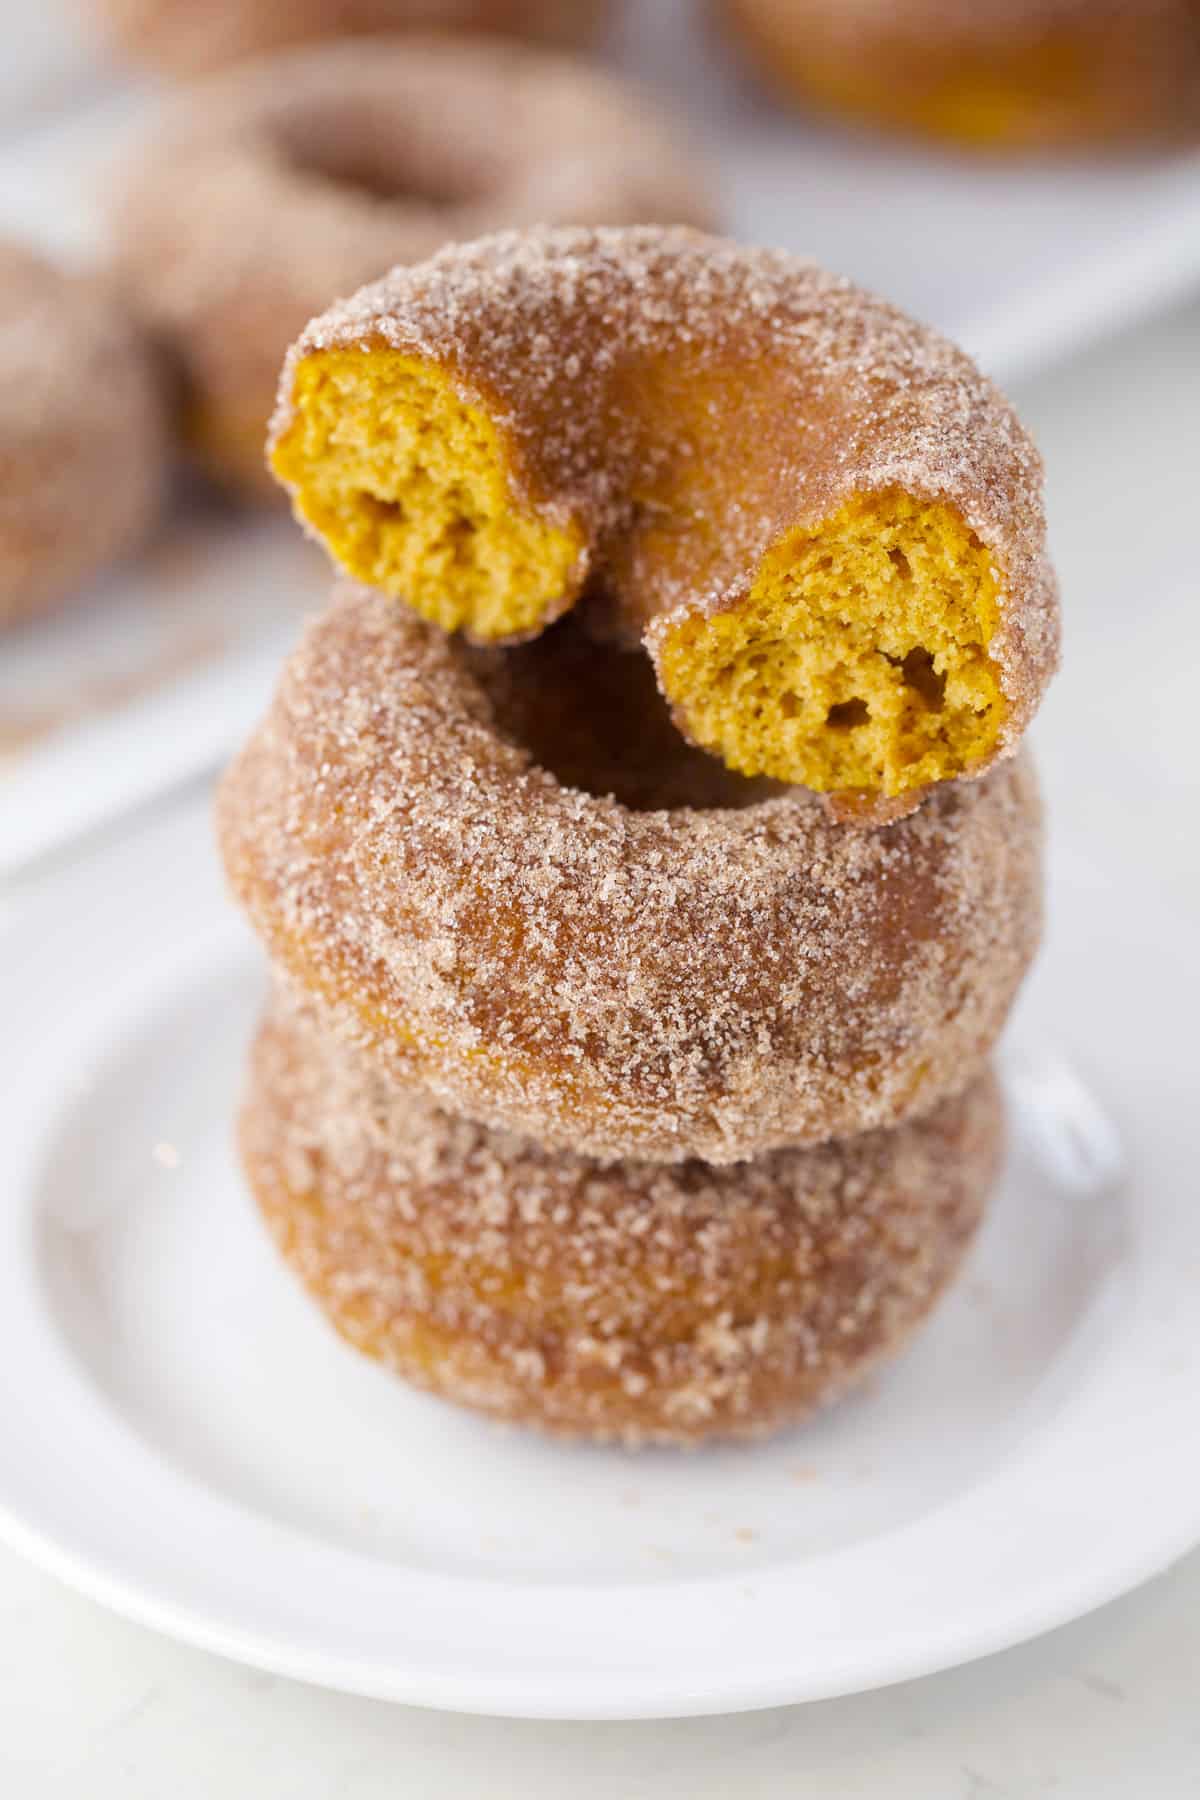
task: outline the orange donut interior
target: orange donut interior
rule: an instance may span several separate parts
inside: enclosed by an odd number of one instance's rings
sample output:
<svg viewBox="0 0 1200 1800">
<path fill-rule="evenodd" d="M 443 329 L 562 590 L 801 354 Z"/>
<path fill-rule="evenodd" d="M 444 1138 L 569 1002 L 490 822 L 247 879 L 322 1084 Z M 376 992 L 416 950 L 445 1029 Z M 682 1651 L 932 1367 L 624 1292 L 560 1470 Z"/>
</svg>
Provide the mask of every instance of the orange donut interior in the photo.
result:
<svg viewBox="0 0 1200 1800">
<path fill-rule="evenodd" d="M 1003 583 L 987 549 L 950 504 L 891 489 L 856 495 L 827 518 L 782 530 L 740 589 L 719 603 L 674 610 L 651 640 L 660 684 L 686 734 L 744 776 L 764 776 L 818 790 L 898 797 L 983 764 L 994 753 L 1008 710 L 989 646 L 999 623 Z M 352 576 L 406 601 L 426 619 L 486 643 L 532 636 L 579 596 L 590 546 L 584 522 L 533 490 L 501 424 L 459 394 L 450 373 L 435 363 L 373 344 L 313 351 L 298 364 L 292 394 L 294 418 L 275 447 L 271 465 L 292 490 L 297 508 Z M 688 530 L 687 471 L 655 487 L 654 531 L 675 514 Z"/>
<path fill-rule="evenodd" d="M 480 642 L 511 640 L 539 631 L 568 585 L 585 543 L 580 529 L 547 524 L 535 511 L 515 505 L 510 492 L 507 455 L 499 430 L 481 409 L 465 404 L 441 368 L 391 350 L 332 349 L 303 359 L 293 393 L 297 419 L 271 455 L 275 473 L 294 486 L 296 506 L 342 567 L 365 584 L 406 599 L 422 617 L 449 631 L 462 630 Z"/>
<path fill-rule="evenodd" d="M 821 791 L 863 790 L 893 797 L 963 772 L 992 754 L 1007 707 L 987 648 L 999 621 L 998 583 L 987 552 L 951 508 L 892 491 L 858 497 L 820 524 L 787 532 L 769 547 L 743 600 L 712 615 L 693 611 L 666 632 L 658 653 L 659 680 L 692 737 L 743 775 L 765 775 Z"/>
</svg>

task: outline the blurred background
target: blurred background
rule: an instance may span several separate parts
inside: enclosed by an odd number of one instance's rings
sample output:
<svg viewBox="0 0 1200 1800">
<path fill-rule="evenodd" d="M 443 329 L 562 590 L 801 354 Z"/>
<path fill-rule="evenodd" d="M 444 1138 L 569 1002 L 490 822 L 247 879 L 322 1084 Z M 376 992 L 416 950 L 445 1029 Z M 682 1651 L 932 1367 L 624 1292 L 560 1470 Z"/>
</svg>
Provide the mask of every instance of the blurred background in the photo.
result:
<svg viewBox="0 0 1200 1800">
<path fill-rule="evenodd" d="M 533 7 L 356 0 L 356 5 L 229 0 L 199 7 L 166 0 L 47 0 L 8 12 L 0 81 L 0 236 L 47 252 L 61 268 L 121 272 L 119 302 L 142 320 L 160 363 L 171 438 L 169 485 L 153 524 L 31 618 L 0 625 L 0 871 L 13 872 L 221 761 L 258 711 L 301 613 L 324 594 L 324 564 L 281 514 L 193 442 L 200 396 L 187 357 L 202 328 L 178 296 L 201 303 L 205 254 L 222 274 L 222 189 L 173 220 L 170 181 L 195 183 L 178 143 L 201 137 L 210 160 L 247 111 L 238 64 L 267 56 L 267 85 L 283 94 L 298 75 L 279 39 L 305 37 L 318 59 L 330 34 L 400 16 L 493 26 L 544 40 L 522 54 L 588 56 L 688 163 L 713 215 L 731 235 L 808 252 L 955 336 L 1023 405 L 1050 457 L 1053 533 L 1066 580 L 1070 657 L 1101 656 L 1119 640 L 1100 617 L 1110 583 L 1116 612 L 1135 589 L 1140 613 L 1183 575 L 1169 552 L 1170 575 L 1154 576 L 1145 494 L 1136 519 L 1125 504 L 1157 433 L 1179 431 L 1164 487 L 1185 513 L 1195 489 L 1197 332 L 1188 299 L 1200 289 L 1200 157 L 1152 58 L 1103 41 L 1073 61 L 994 46 L 980 69 L 964 49 L 904 107 L 907 53 L 893 18 L 929 9 L 801 4 L 681 0 Z M 1152 400 L 1137 381 L 1123 400 L 1085 388 L 1068 423 L 1043 379 L 1100 342 L 1174 308 L 1178 340 L 1164 358 L 1164 393 Z M 324 286 L 274 319 L 250 318 L 275 361 Z M 1185 60 L 1170 36 L 1172 7 L 1154 0 L 1145 17 L 1166 33 L 1159 60 L 1173 68 Z M 235 287 L 221 320 L 227 336 L 264 303 Z M 849 80 L 836 55 L 853 71 L 889 70 L 886 111 L 877 84 Z M 1102 582 L 1093 561 L 1100 521 L 1108 541 Z M 240 425 L 257 468 L 260 424 Z M 122 195 L 155 186 L 160 190 L 122 213 Z M 962 3 L 967 38 L 986 12 Z M 20 354 L 2 381 L 20 385 Z M 205 212 L 210 249 L 192 222 Z"/>
</svg>

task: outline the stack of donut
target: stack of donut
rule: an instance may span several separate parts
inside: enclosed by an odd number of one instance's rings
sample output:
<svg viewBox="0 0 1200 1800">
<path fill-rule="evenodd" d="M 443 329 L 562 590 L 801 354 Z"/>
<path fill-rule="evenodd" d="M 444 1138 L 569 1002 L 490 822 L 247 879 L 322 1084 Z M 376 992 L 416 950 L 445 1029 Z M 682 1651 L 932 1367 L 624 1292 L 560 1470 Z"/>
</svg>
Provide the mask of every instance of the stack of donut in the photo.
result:
<svg viewBox="0 0 1200 1800">
<path fill-rule="evenodd" d="M 946 1288 L 980 1220 L 1000 1160 L 1003 1116 L 989 1058 L 1040 934 L 1040 809 L 1021 735 L 1057 660 L 1057 596 L 1045 553 L 1039 460 L 1007 403 L 957 350 L 880 302 L 803 262 L 670 227 L 506 232 L 398 270 L 309 325 L 286 362 L 269 454 L 298 511 L 341 567 L 332 603 L 293 656 L 267 717 L 224 779 L 219 835 L 231 886 L 271 955 L 276 983 L 253 1053 L 240 1140 L 251 1187 L 285 1256 L 347 1339 L 421 1387 L 508 1420 L 629 1445 L 763 1435 L 831 1402 L 904 1344 Z"/>
</svg>

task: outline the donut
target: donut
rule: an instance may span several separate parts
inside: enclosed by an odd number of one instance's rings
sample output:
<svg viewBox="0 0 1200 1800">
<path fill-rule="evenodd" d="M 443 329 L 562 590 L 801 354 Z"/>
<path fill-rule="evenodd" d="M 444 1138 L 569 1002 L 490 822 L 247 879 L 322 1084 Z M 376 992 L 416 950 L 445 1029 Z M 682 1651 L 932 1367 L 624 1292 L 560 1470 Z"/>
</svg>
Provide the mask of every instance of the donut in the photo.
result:
<svg viewBox="0 0 1200 1800">
<path fill-rule="evenodd" d="M 611 9 L 608 0 L 208 0 L 200 7 L 192 0 L 96 0 L 101 23 L 114 43 L 142 62 L 169 73 L 191 75 L 289 45 L 330 38 L 420 30 L 495 33 L 569 47 L 591 43 Z"/>
<path fill-rule="evenodd" d="M 942 785 L 912 815 L 880 829 L 837 824 L 806 790 L 763 791 L 715 764 L 674 734 L 643 656 L 593 642 L 570 617 L 522 648 L 479 648 L 427 624 L 377 591 L 347 586 L 306 632 L 263 723 L 224 776 L 217 802 L 218 838 L 232 891 L 288 984 L 315 1004 L 329 1029 L 372 1053 L 394 1080 L 422 1086 L 445 1108 L 586 1156 L 671 1162 L 694 1155 L 718 1165 L 897 1122 L 964 1088 L 984 1064 L 1037 944 L 1040 919 L 1038 797 L 1026 758 L 1003 762 L 979 783 Z M 564 688 L 574 722 L 556 772 Z M 704 771 L 688 805 L 694 763 Z"/>
<path fill-rule="evenodd" d="M 720 9 L 730 33 L 776 91 L 855 121 L 983 149 L 1047 148 L 1156 139 L 1200 131 L 1200 7 L 1195 0 L 905 0 L 723 0 Z"/>
<path fill-rule="evenodd" d="M 833 1402 L 903 1347 L 949 1283 L 979 1222 L 1001 1158 L 1002 1108 L 996 1081 L 985 1070 L 961 1096 L 902 1126 L 806 1150 L 787 1149 L 730 1170 L 690 1160 L 669 1167 L 633 1162 L 601 1164 L 454 1118 L 414 1091 L 397 1087 L 286 1005 L 276 1004 L 257 1036 L 238 1137 L 248 1184 L 285 1259 L 345 1339 L 421 1388 L 485 1413 L 562 1434 L 640 1445 L 765 1436 Z"/>
<path fill-rule="evenodd" d="M 393 265 L 427 257 L 449 238 L 543 220 L 620 224 L 643 219 L 710 220 L 712 211 L 696 161 L 635 90 L 554 53 L 525 46 L 412 39 L 346 42 L 279 54 L 199 84 L 122 175 L 111 198 L 118 271 L 131 300 L 156 330 L 177 366 L 184 395 L 182 431 L 209 474 L 253 498 L 280 499 L 264 465 L 264 444 L 284 350 L 312 315 Z"/>
<path fill-rule="evenodd" d="M 0 241 L 0 542 L 0 627 L 43 614 L 74 594 L 89 578 L 133 548 L 148 530 L 162 500 L 166 461 L 164 412 L 156 368 L 148 345 L 98 276 L 64 272 L 22 246 Z"/>
<path fill-rule="evenodd" d="M 311 323 L 286 358 L 270 460 L 303 521 L 350 576 L 407 601 L 428 620 L 488 642 L 533 636 L 578 600 L 649 652 L 679 728 L 733 768 L 837 796 L 844 809 L 892 816 L 937 781 L 981 773 L 1015 748 L 1057 661 L 1058 599 L 1045 548 L 1041 460 L 1007 403 L 956 348 L 850 284 L 785 253 L 747 248 L 676 227 L 506 232 L 394 272 Z"/>
</svg>

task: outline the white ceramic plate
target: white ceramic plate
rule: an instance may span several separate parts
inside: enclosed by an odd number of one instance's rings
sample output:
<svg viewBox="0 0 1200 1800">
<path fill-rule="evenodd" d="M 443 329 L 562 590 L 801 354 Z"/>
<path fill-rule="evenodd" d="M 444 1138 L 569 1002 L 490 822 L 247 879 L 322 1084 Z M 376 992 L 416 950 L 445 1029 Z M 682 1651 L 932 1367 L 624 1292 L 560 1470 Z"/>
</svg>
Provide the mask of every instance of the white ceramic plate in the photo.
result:
<svg viewBox="0 0 1200 1800">
<path fill-rule="evenodd" d="M 911 1352 L 864 1397 L 772 1446 L 680 1456 L 552 1447 L 418 1397 L 340 1344 L 276 1260 L 232 1163 L 229 1125 L 261 983 L 257 954 L 224 906 L 203 806 L 192 805 L 24 895 L 0 929 L 0 965 L 10 1057 L 0 1108 L 6 1155 L 0 1241 L 0 1531 L 19 1548 L 114 1608 L 193 1643 L 300 1678 L 425 1705 L 533 1716 L 663 1715 L 753 1707 L 861 1689 L 975 1657 L 1073 1617 L 1159 1569 L 1200 1537 L 1200 1452 L 1194 1427 L 1200 1359 L 1200 1207 L 1196 1205 L 1194 1059 L 1188 1033 L 1198 981 L 1194 932 L 1155 911 L 1152 898 L 1065 860 L 1055 870 L 1052 943 L 1027 994 L 1007 1062 L 1018 1132 L 1006 1181 L 964 1278 Z M 1122 1177 L 1111 1128 L 1073 1069 L 1115 1110 L 1132 1172 Z"/>
<path fill-rule="evenodd" d="M 667 97 L 712 162 L 730 228 L 746 239 L 791 246 L 853 276 L 950 332 L 1004 381 L 1016 379 L 1200 282 L 1200 155 L 1046 162 L 975 162 L 806 123 L 769 103 L 703 26 L 704 8 L 684 0 L 625 7 L 610 60 Z M 245 553 L 258 539 L 226 518 L 208 521 L 204 546 L 213 575 L 224 569 L 236 625 L 194 656 L 186 677 L 158 641 L 203 596 L 191 576 L 181 583 L 153 571 L 119 571 L 93 599 L 48 627 L 7 638 L 0 648 L 0 751 L 9 693 L 27 710 L 31 682 L 58 726 L 35 736 L 9 731 L 7 764 L 0 763 L 0 871 L 24 863 L 105 817 L 221 760 L 264 701 L 273 667 L 295 624 L 275 575 L 280 533 L 262 530 L 262 569 L 247 581 Z M 0 127 L 10 138 L 0 164 L 0 228 L 34 236 L 67 255 L 103 248 L 98 197 L 106 170 L 145 127 L 157 97 L 150 83 L 91 65 L 76 44 L 78 9 L 52 0 L 9 48 L 41 110 L 14 109 L 0 76 Z M 102 635 L 106 664 L 119 663 L 126 679 L 97 694 L 94 659 Z M 73 105 L 48 68 L 75 68 Z"/>
</svg>

